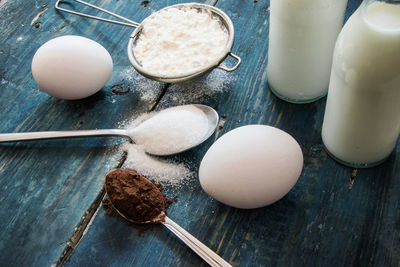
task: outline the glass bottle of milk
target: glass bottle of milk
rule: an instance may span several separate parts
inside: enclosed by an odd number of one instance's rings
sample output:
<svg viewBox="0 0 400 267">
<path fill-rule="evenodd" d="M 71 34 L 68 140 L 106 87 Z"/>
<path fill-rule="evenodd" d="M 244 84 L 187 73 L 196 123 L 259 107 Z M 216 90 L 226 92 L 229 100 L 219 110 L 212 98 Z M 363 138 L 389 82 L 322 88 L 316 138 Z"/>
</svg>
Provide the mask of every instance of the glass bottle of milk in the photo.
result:
<svg viewBox="0 0 400 267">
<path fill-rule="evenodd" d="M 323 142 L 330 155 L 343 164 L 354 167 L 372 167 L 384 161 L 392 152 L 396 144 L 400 130 L 400 0 L 388 0 L 384 1 L 370 0 L 364 0 L 358 10 L 352 15 L 343 28 L 338 38 L 334 53 L 332 70 L 322 131 Z"/>
<path fill-rule="evenodd" d="M 270 22 L 268 64 L 267 70 L 268 82 L 271 91 L 280 98 L 289 102 L 296 103 L 307 103 L 312 102 L 326 95 L 328 87 L 332 61 L 332 55 L 337 37 L 343 25 L 345 11 L 347 4 L 347 0 L 270 0 Z"/>
</svg>

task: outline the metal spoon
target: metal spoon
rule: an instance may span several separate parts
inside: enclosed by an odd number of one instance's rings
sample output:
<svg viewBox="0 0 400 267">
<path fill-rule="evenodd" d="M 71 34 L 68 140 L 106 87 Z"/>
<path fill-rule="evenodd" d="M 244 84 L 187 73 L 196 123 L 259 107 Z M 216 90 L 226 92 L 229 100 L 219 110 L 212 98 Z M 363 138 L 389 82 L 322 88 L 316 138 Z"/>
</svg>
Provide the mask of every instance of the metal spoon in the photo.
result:
<svg viewBox="0 0 400 267">
<path fill-rule="evenodd" d="M 27 141 L 32 140 L 53 139 L 60 138 L 81 137 L 104 136 L 120 136 L 125 137 L 129 139 L 134 143 L 135 141 L 131 133 L 132 129 L 129 130 L 125 129 L 100 129 L 98 130 L 82 130 L 60 131 L 49 131 L 35 132 L 13 133 L 6 133 L 0 134 L 0 142 L 6 142 Z M 164 156 L 171 155 L 183 152 L 192 148 L 200 144 L 210 137 L 214 132 L 218 124 L 219 118 L 218 113 L 212 108 L 208 106 L 199 104 L 194 104 L 190 105 L 185 105 L 180 107 L 193 106 L 198 108 L 204 112 L 209 121 L 209 128 L 207 132 L 203 138 L 199 139 L 197 143 L 184 148 L 178 149 L 174 151 L 168 151 L 168 153 L 164 153 L 160 152 L 156 153 L 148 153 L 150 154 L 160 156 Z M 166 139 L 165 142 L 169 142 Z"/>
<path fill-rule="evenodd" d="M 231 265 L 209 248 L 169 218 L 165 215 L 165 209 L 163 210 L 156 216 L 151 220 L 143 222 L 136 221 L 126 216 L 124 213 L 117 209 L 113 202 L 110 192 L 110 190 L 107 185 L 108 184 L 107 180 L 112 179 L 107 173 L 105 180 L 105 190 L 113 207 L 124 219 L 128 221 L 136 224 L 140 224 L 161 223 L 173 233 L 190 248 L 205 261 L 211 266 L 220 267 L 231 267 Z M 113 169 L 110 173 L 114 171 Z M 158 190 L 158 188 L 155 189 Z"/>
</svg>

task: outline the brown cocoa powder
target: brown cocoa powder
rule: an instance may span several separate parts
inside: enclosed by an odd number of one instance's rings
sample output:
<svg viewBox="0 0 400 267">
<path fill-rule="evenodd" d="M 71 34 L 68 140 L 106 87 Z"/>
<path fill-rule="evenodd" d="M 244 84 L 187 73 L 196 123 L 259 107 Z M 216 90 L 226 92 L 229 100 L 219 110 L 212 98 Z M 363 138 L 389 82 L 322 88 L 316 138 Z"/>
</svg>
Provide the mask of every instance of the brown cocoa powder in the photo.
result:
<svg viewBox="0 0 400 267">
<path fill-rule="evenodd" d="M 156 184 L 152 182 L 132 169 L 115 169 L 107 174 L 105 185 L 108 197 L 103 200 L 103 207 L 107 210 L 107 214 L 111 216 L 116 216 L 116 212 L 113 207 L 113 206 L 129 220 L 138 223 L 142 223 L 154 220 L 160 222 L 164 221 L 166 210 L 176 199 L 167 198 L 161 191 L 162 189 L 161 185 Z"/>
</svg>

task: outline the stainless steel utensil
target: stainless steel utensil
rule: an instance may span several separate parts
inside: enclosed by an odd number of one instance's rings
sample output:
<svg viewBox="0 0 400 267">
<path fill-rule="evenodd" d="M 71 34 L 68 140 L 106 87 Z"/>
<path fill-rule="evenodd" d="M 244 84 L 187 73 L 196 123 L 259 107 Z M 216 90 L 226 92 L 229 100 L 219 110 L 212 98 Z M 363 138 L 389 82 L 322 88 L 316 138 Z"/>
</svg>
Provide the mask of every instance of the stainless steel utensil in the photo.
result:
<svg viewBox="0 0 400 267">
<path fill-rule="evenodd" d="M 124 129 L 99 129 L 97 130 L 88 130 L 54 131 L 31 132 L 19 133 L 6 133 L 0 134 L 0 142 L 6 142 L 27 141 L 31 140 L 52 139 L 59 138 L 82 137 L 105 136 L 121 136 L 129 139 L 134 142 L 135 141 L 131 133 L 132 129 L 128 130 Z M 210 137 L 214 132 L 218 124 L 219 116 L 217 112 L 212 108 L 208 106 L 199 104 L 194 104 L 190 105 L 186 105 L 182 106 L 194 106 L 202 110 L 207 117 L 209 121 L 209 128 L 207 132 L 202 139 L 199 140 L 196 144 L 180 149 L 178 149 L 172 152 L 164 153 L 160 152 L 156 154 L 150 152 L 149 154 L 160 156 L 164 156 L 171 155 L 183 152 L 192 148 L 200 144 Z M 166 139 L 165 142 L 169 142 Z"/>
<path fill-rule="evenodd" d="M 228 72 L 236 70 L 241 63 L 241 58 L 231 52 L 234 40 L 234 29 L 233 24 L 229 17 L 221 10 L 213 6 L 199 3 L 191 3 L 179 4 L 165 7 L 164 9 L 173 8 L 192 8 L 200 10 L 206 10 L 219 19 L 226 29 L 229 36 L 228 41 L 223 52 L 216 59 L 206 66 L 180 75 L 167 75 L 161 76 L 145 69 L 141 65 L 137 60 L 135 56 L 135 44 L 143 28 L 143 24 L 138 23 L 99 7 L 81 0 L 71 0 L 65 1 L 61 0 L 57 0 L 55 7 L 57 10 L 85 17 L 102 21 L 136 28 L 130 37 L 127 50 L 129 60 L 135 69 L 144 76 L 154 80 L 170 83 L 176 83 L 185 81 L 205 74 L 215 68 L 218 68 Z M 60 7 L 60 3 L 65 3 L 70 1 L 77 2 L 113 16 L 123 21 L 120 21 L 98 17 Z M 220 65 L 228 55 L 238 61 L 234 66 L 230 68 Z"/>
<path fill-rule="evenodd" d="M 129 218 L 122 212 L 115 207 L 109 193 L 110 192 L 107 185 L 107 179 L 111 179 L 111 176 L 107 174 L 105 180 L 105 190 L 112 204 L 114 209 L 126 220 L 130 222 L 138 224 L 161 223 L 173 233 L 190 248 L 211 266 L 220 267 L 230 267 L 231 265 L 209 248 L 169 218 L 165 214 L 165 210 L 160 212 L 154 219 L 149 221 L 143 222 L 138 222 L 133 220 Z M 114 172 L 113 170 L 108 173 Z"/>
</svg>

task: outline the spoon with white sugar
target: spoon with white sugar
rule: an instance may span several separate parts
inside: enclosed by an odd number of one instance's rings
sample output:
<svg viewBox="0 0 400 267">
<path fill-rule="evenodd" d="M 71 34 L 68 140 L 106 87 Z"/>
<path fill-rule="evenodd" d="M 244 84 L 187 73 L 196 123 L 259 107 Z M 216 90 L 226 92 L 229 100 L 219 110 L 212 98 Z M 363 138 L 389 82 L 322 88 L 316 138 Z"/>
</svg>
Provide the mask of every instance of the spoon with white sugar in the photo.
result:
<svg viewBox="0 0 400 267">
<path fill-rule="evenodd" d="M 6 133 L 0 134 L 0 142 L 10 142 L 36 140 L 61 138 L 80 137 L 105 136 L 120 136 L 128 138 L 133 142 L 143 147 L 146 152 L 153 155 L 164 156 L 176 154 L 190 149 L 200 144 L 210 137 L 214 132 L 218 124 L 219 118 L 218 113 L 212 108 L 208 106 L 199 104 L 192 104 L 190 105 L 185 105 L 168 108 L 152 114 L 149 118 L 141 122 L 129 126 L 125 129 L 110 129 L 88 130 L 54 131 L 31 132 L 17 133 Z"/>
</svg>

